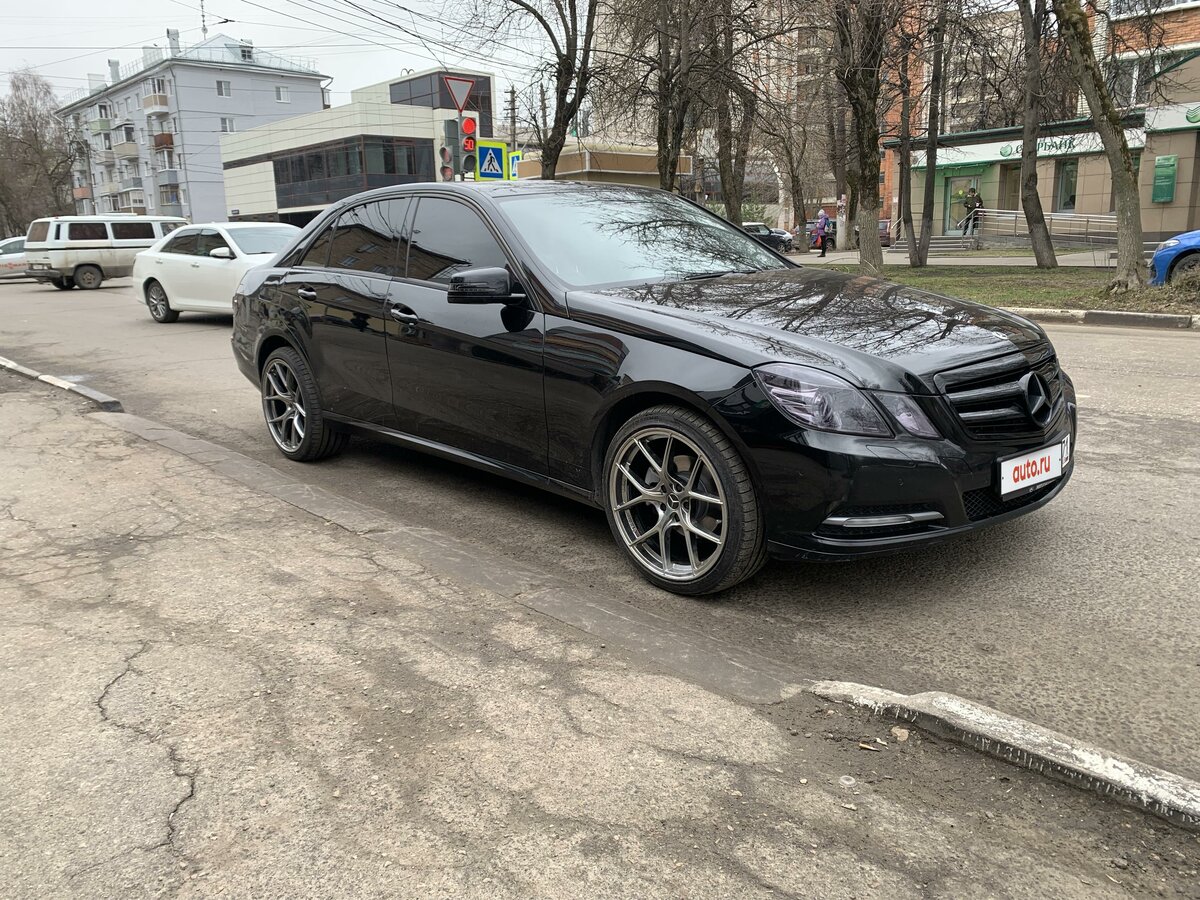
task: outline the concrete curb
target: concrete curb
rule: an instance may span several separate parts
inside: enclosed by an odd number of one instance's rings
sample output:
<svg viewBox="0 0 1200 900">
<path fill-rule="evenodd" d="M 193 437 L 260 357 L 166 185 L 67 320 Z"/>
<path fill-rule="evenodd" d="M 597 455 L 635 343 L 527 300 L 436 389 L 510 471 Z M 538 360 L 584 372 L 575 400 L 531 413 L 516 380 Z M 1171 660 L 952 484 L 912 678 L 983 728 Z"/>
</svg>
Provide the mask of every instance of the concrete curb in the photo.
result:
<svg viewBox="0 0 1200 900">
<path fill-rule="evenodd" d="M 1200 328 L 1200 316 L 1099 310 L 1053 309 L 1000 307 L 1004 310 L 1034 321 L 1056 323 L 1148 328 L 1181 329 Z"/>
<path fill-rule="evenodd" d="M 811 692 L 824 699 L 866 708 L 879 715 L 889 715 L 935 733 L 941 734 L 982 752 L 1025 768 L 1100 794 L 1192 830 L 1200 830 L 1200 783 L 1107 751 L 949 693 L 933 692 L 905 695 L 856 683 L 827 681 L 814 684 Z"/>
<path fill-rule="evenodd" d="M 117 399 L 86 386 L 72 383 L 51 375 L 44 375 L 6 358 L 0 356 L 0 367 L 4 368 L 29 379 L 39 381 L 80 396 L 96 405 L 100 410 L 108 412 L 123 412 L 123 406 Z"/>
</svg>

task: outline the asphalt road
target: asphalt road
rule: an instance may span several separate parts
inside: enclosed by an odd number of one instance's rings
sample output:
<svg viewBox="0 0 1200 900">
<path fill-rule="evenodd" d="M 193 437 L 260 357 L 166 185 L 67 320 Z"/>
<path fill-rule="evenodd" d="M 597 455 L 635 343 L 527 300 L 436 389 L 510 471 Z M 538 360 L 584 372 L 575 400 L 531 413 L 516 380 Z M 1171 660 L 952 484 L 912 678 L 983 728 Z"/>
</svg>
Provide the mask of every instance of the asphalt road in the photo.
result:
<svg viewBox="0 0 1200 900">
<path fill-rule="evenodd" d="M 1191 777 L 1199 777 L 1200 615 L 1196 615 L 1200 564 L 1200 333 L 1064 326 L 1048 329 L 1080 393 L 1081 416 L 1076 475 L 1063 495 L 1043 511 L 940 547 L 881 560 L 833 565 L 772 563 L 758 578 L 716 599 L 696 601 L 658 592 L 626 568 L 599 513 L 474 471 L 385 445 L 356 440 L 341 458 L 304 468 L 304 477 L 321 486 L 555 573 L 784 662 L 804 676 L 862 682 L 907 693 L 935 689 L 954 692 Z M 123 281 L 90 293 L 23 284 L 0 284 L 0 354 L 48 373 L 81 381 L 120 398 L 128 410 L 236 449 L 285 470 L 296 466 L 275 453 L 265 433 L 256 392 L 237 371 L 229 351 L 229 318 L 187 315 L 171 326 L 156 325 Z"/>
</svg>

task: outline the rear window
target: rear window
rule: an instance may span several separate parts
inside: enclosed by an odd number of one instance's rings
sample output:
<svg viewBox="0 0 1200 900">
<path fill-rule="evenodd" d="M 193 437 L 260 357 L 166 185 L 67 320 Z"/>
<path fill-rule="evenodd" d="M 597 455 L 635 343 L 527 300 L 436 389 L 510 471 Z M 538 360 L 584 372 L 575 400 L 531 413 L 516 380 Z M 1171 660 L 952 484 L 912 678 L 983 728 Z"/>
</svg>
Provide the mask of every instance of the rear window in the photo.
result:
<svg viewBox="0 0 1200 900">
<path fill-rule="evenodd" d="M 108 239 L 108 232 L 105 224 L 101 222 L 76 222 L 69 225 L 67 240 L 74 241 L 102 241 Z"/>
<path fill-rule="evenodd" d="M 48 221 L 35 221 L 29 229 L 27 236 L 27 241 L 32 242 L 43 242 L 47 240 L 50 224 Z"/>
<path fill-rule="evenodd" d="M 149 222 L 122 222 L 111 224 L 113 238 L 121 240 L 148 239 L 155 239 L 155 234 L 153 224 Z"/>
</svg>

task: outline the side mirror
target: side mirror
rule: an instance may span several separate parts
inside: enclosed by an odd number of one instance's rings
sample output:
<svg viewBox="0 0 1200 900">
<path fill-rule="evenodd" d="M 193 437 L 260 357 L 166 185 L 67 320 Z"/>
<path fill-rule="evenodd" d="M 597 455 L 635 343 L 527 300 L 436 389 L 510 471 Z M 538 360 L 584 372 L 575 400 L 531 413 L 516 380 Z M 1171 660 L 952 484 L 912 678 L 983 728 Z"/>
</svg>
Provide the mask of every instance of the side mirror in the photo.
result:
<svg viewBox="0 0 1200 900">
<path fill-rule="evenodd" d="M 514 286 L 510 274 L 507 269 L 496 267 L 487 267 L 469 270 L 452 275 L 449 283 L 447 300 L 451 303 L 462 304 L 486 304 L 501 303 L 509 305 L 520 304 L 526 300 L 524 293 L 514 293 Z"/>
<path fill-rule="evenodd" d="M 209 256 L 216 259 L 230 260 L 234 258 L 234 255 L 232 249 L 228 247 L 217 247 L 209 252 Z"/>
</svg>

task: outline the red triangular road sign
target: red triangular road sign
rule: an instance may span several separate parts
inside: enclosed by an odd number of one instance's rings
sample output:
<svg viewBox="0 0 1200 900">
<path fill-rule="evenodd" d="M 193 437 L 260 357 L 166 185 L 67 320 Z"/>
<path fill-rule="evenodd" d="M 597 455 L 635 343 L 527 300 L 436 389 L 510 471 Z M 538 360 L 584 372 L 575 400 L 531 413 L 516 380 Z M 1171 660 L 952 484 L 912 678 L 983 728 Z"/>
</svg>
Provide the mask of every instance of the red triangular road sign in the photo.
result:
<svg viewBox="0 0 1200 900">
<path fill-rule="evenodd" d="M 453 76 L 443 76 L 443 79 L 449 91 L 459 113 L 463 112 L 470 92 L 475 82 L 471 79 Z"/>
</svg>

